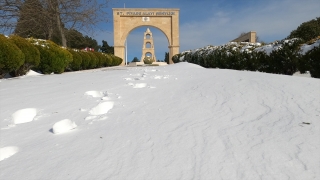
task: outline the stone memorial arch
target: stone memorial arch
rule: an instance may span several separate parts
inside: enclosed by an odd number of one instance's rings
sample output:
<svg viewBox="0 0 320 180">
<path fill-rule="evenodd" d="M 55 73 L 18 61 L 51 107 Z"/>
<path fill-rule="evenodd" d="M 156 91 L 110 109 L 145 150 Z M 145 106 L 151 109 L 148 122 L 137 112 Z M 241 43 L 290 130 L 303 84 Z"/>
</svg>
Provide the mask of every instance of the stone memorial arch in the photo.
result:
<svg viewBox="0 0 320 180">
<path fill-rule="evenodd" d="M 162 31 L 167 38 L 168 42 L 169 54 L 169 63 L 172 64 L 172 56 L 179 53 L 179 9 L 174 9 L 150 8 L 113 8 L 114 34 L 114 54 L 124 60 L 125 58 L 125 43 L 126 39 L 130 32 L 136 28 L 144 26 L 149 26 L 154 27 Z M 121 65 L 124 65 L 124 61 L 123 61 Z"/>
</svg>

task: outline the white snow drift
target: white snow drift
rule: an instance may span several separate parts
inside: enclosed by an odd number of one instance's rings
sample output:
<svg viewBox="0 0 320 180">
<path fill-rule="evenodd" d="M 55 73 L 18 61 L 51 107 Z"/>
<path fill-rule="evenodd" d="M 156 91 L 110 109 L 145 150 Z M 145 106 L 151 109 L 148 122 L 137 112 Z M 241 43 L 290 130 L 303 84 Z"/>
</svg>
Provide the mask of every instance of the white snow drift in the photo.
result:
<svg viewBox="0 0 320 180">
<path fill-rule="evenodd" d="M 33 179 L 77 179 L 81 180 L 102 179 L 114 180 L 135 179 L 165 180 L 178 179 L 255 180 L 259 179 L 272 180 L 292 179 L 299 180 L 318 180 L 320 176 L 320 79 L 223 69 L 206 69 L 196 65 L 187 63 L 180 63 L 168 66 L 126 67 L 108 68 L 66 73 L 61 75 L 27 76 L 23 78 L 5 79 L 0 82 L 0 138 L 1 158 L 7 158 L 0 162 L 0 180 Z M 30 123 L 8 127 L 12 125 L 11 116 L 19 117 L 17 122 L 26 122 L 25 116 Z M 90 90 L 89 96 L 98 96 L 98 98 L 87 98 L 85 94 Z M 22 111 L 15 113 L 17 109 L 30 109 Z M 41 108 L 41 113 L 36 113 L 36 109 Z M 59 135 L 53 134 L 64 132 L 71 132 Z M 36 115 L 37 121 L 31 121 Z"/>
</svg>

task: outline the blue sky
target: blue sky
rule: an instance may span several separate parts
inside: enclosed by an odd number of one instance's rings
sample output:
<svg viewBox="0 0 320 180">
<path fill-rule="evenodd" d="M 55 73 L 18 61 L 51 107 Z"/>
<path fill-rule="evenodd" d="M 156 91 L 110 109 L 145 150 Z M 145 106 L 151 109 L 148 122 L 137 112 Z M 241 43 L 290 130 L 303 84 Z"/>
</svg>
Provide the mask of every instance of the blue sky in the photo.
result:
<svg viewBox="0 0 320 180">
<path fill-rule="evenodd" d="M 256 31 L 259 39 L 265 42 L 271 42 L 283 39 L 289 35 L 291 31 L 295 29 L 302 23 L 320 16 L 320 0 L 110 0 L 108 10 L 109 16 L 108 22 L 102 23 L 100 25 L 104 31 L 96 31 L 93 37 L 101 44 L 101 40 L 106 40 L 109 45 L 113 45 L 113 25 L 112 8 L 123 8 L 125 3 L 126 8 L 180 8 L 180 52 L 187 50 L 199 48 L 209 45 L 222 45 L 235 38 L 243 32 Z M 135 57 L 141 58 L 141 50 L 143 42 L 143 33 L 147 27 L 141 27 L 132 31 L 127 38 L 128 44 L 128 61 L 130 61 Z M 153 34 L 156 58 L 160 60 L 164 59 L 165 52 L 168 52 L 168 42 L 164 34 L 157 28 L 149 27 Z"/>
</svg>

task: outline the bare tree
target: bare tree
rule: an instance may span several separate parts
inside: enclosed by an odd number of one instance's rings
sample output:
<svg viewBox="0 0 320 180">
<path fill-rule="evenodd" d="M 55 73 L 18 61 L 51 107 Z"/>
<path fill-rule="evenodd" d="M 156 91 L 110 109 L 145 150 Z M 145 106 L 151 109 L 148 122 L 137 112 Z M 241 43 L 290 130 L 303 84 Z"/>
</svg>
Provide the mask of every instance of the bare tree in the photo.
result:
<svg viewBox="0 0 320 180">
<path fill-rule="evenodd" d="M 25 11 L 32 14 L 36 17 L 39 12 L 41 14 L 41 18 L 38 19 L 44 19 L 44 21 L 38 20 L 40 21 L 33 22 L 33 26 L 41 26 L 46 32 L 46 36 L 48 39 L 52 38 L 52 35 L 56 27 L 60 35 L 61 41 L 63 46 L 67 46 L 65 34 L 65 29 L 75 29 L 79 31 L 93 32 L 99 22 L 107 21 L 108 17 L 106 11 L 107 6 L 110 0 L 29 0 L 30 5 L 22 7 L 28 0 L 2 0 L 0 3 L 0 30 L 3 32 L 9 31 L 12 32 L 16 27 L 19 20 L 23 19 L 22 12 Z M 40 12 L 40 10 L 34 8 L 36 7 L 31 4 L 39 2 L 42 5 L 43 11 Z M 32 28 L 30 28 L 33 32 Z"/>
</svg>

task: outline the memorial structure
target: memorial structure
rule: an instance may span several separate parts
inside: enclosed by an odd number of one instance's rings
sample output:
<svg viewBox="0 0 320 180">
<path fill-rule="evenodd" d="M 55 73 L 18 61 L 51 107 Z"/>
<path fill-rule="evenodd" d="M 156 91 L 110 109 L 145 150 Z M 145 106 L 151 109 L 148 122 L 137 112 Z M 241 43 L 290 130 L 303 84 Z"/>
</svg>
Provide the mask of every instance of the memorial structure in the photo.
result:
<svg viewBox="0 0 320 180">
<path fill-rule="evenodd" d="M 139 61 L 143 62 L 146 57 L 147 59 L 152 61 L 155 62 L 157 61 L 155 54 L 153 38 L 152 33 L 148 27 L 145 33 L 144 31 L 144 37 L 143 42 L 142 53 L 141 60 Z M 148 58 L 147 55 L 150 54 L 150 55 Z"/>
<path fill-rule="evenodd" d="M 179 47 L 180 49 L 179 40 L 179 9 L 168 8 L 164 9 L 160 8 L 113 8 L 114 38 L 114 54 L 124 60 L 125 54 L 125 43 L 126 39 L 130 32 L 136 28 L 144 26 L 149 26 L 154 27 L 162 31 L 167 38 L 168 42 L 169 56 L 169 63 L 172 64 L 172 56 L 179 53 Z M 124 65 L 124 62 L 121 64 Z"/>
</svg>

